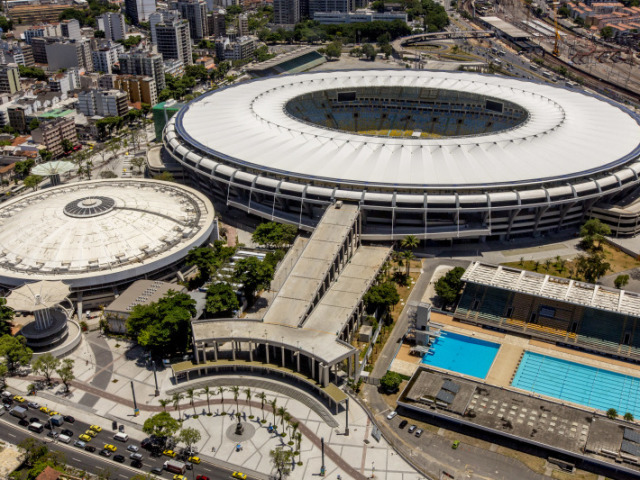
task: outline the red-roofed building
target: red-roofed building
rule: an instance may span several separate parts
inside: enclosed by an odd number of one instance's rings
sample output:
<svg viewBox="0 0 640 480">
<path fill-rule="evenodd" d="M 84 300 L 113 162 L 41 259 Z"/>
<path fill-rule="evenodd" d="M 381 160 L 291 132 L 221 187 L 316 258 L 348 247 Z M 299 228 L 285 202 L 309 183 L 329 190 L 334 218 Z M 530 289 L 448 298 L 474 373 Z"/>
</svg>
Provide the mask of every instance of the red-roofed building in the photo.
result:
<svg viewBox="0 0 640 480">
<path fill-rule="evenodd" d="M 47 466 L 36 478 L 36 480 L 60 480 L 62 477 L 62 472 L 60 472 L 54 469 L 49 466 Z"/>
</svg>

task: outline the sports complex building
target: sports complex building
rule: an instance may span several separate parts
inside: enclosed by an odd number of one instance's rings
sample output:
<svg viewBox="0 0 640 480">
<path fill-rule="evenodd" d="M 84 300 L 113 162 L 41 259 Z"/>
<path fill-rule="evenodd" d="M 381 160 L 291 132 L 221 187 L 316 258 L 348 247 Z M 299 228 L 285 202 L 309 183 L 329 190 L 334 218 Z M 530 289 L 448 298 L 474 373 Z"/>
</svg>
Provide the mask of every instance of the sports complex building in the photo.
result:
<svg viewBox="0 0 640 480">
<path fill-rule="evenodd" d="M 636 115 L 607 99 L 565 88 L 502 77 L 458 72 L 368 70 L 311 73 L 266 78 L 211 92 L 191 102 L 169 121 L 162 137 L 167 152 L 186 170 L 192 184 L 218 201 L 268 219 L 294 224 L 312 231 L 328 205 L 340 200 L 361 206 L 363 240 L 399 239 L 410 233 L 425 239 L 493 239 L 537 235 L 579 225 L 596 205 L 617 205 L 640 184 L 640 126 Z M 637 214 L 622 220 L 637 225 Z M 621 215 L 612 225 L 615 235 Z"/>
</svg>

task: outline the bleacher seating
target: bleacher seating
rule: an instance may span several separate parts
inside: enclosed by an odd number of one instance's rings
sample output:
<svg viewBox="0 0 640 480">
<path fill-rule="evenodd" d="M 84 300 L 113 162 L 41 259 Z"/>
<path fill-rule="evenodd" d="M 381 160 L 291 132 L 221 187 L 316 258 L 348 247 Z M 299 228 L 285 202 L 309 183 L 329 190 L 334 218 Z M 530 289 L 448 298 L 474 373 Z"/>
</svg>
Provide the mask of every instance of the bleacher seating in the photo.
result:
<svg viewBox="0 0 640 480">
<path fill-rule="evenodd" d="M 585 310 L 577 332 L 579 338 L 587 337 L 592 339 L 619 344 L 623 339 L 624 324 L 625 319 L 624 315 L 587 308 Z"/>
</svg>

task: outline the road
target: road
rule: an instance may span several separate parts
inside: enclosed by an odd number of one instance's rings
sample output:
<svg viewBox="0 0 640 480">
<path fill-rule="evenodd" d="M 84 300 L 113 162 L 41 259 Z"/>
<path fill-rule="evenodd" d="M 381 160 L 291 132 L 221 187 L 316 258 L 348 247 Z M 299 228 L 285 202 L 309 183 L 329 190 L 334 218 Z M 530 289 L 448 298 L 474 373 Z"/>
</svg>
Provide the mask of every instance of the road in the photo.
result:
<svg viewBox="0 0 640 480">
<path fill-rule="evenodd" d="M 143 454 L 143 466 L 139 469 L 131 467 L 127 445 L 134 444 L 139 446 L 138 442 L 130 440 L 124 443 L 113 440 L 114 431 L 105 427 L 103 418 L 95 423 L 104 429 L 88 443 L 96 448 L 94 454 L 73 445 L 79 435 L 83 433 L 89 428 L 89 424 L 77 420 L 72 424 L 65 422 L 62 427 L 54 427 L 58 432 L 62 429 L 69 429 L 74 433 L 70 444 L 53 441 L 46 435 L 49 430 L 45 429 L 41 435 L 30 431 L 25 427 L 18 425 L 19 419 L 12 416 L 7 412 L 0 417 L 0 439 L 11 443 L 16 444 L 29 437 L 40 439 L 46 442 L 49 449 L 60 451 L 65 454 L 66 461 L 70 465 L 94 473 L 108 470 L 110 479 L 128 479 L 137 474 L 151 471 L 155 467 L 160 467 L 170 458 L 166 456 L 154 457 L 141 447 L 139 452 Z M 213 480 L 227 480 L 231 478 L 232 470 L 210 465 L 204 461 L 200 465 L 193 465 L 193 470 L 186 474 L 187 479 L 193 480 L 199 475 L 204 475 Z M 110 458 L 101 457 L 98 452 L 102 449 L 104 444 L 113 444 L 118 448 L 117 452 L 125 456 L 127 460 L 122 464 L 116 462 Z M 27 420 L 36 417 L 43 424 L 47 422 L 50 416 L 35 409 L 29 409 Z M 164 471 L 158 478 L 172 479 L 174 474 Z M 26 407 L 26 403 L 20 405 Z"/>
</svg>

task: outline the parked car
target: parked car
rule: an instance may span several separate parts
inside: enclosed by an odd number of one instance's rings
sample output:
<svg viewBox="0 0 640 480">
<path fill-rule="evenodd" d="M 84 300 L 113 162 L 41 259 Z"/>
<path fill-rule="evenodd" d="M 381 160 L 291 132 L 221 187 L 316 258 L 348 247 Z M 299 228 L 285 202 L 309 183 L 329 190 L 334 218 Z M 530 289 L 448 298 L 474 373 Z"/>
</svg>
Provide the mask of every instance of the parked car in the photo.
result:
<svg viewBox="0 0 640 480">
<path fill-rule="evenodd" d="M 133 445 L 128 445 L 127 448 L 127 450 L 134 453 L 139 451 L 139 448 L 137 446 Z"/>
<path fill-rule="evenodd" d="M 106 457 L 110 457 L 112 454 L 112 452 L 108 450 L 104 449 L 99 452 L 100 455 Z"/>
<path fill-rule="evenodd" d="M 397 417 L 397 410 L 396 412 L 395 410 L 391 412 L 387 415 L 387 419 L 390 420 L 394 418 L 396 415 Z"/>
<path fill-rule="evenodd" d="M 137 460 L 142 460 L 143 458 L 143 456 L 139 453 L 131 453 L 129 456 L 130 459 Z"/>
<path fill-rule="evenodd" d="M 402 420 L 399 425 L 399 428 L 402 429 L 408 424 L 408 422 L 405 418 L 405 420 Z"/>
<path fill-rule="evenodd" d="M 62 429 L 61 432 L 61 434 L 63 434 L 67 436 L 72 437 L 74 434 L 71 430 L 67 429 Z"/>
<path fill-rule="evenodd" d="M 459 440 L 455 440 L 452 444 L 452 449 L 457 449 L 459 446 L 460 442 Z"/>
<path fill-rule="evenodd" d="M 131 462 L 131 466 L 135 468 L 142 468 L 143 464 L 142 461 L 138 460 L 132 460 Z"/>
<path fill-rule="evenodd" d="M 416 429 L 415 436 L 419 438 L 422 435 L 423 431 L 422 429 L 418 429 L 417 431 Z"/>
<path fill-rule="evenodd" d="M 73 424 L 75 422 L 75 418 L 73 416 L 67 415 L 63 417 L 65 422 L 67 422 Z"/>
<path fill-rule="evenodd" d="M 35 422 L 39 423 L 40 421 L 40 419 L 36 417 L 31 417 L 29 420 L 30 423 L 37 423 Z"/>
<path fill-rule="evenodd" d="M 409 433 L 411 434 L 412 433 L 417 429 L 417 425 L 414 424 L 409 427 L 408 432 Z"/>
<path fill-rule="evenodd" d="M 47 437 L 53 438 L 57 438 L 59 435 L 59 433 L 53 430 L 52 430 L 47 433 Z"/>
<path fill-rule="evenodd" d="M 40 405 L 36 402 L 28 402 L 28 407 L 31 408 L 36 409 L 36 410 L 40 408 Z"/>
<path fill-rule="evenodd" d="M 124 463 L 125 459 L 126 458 L 122 455 L 120 454 L 113 456 L 113 460 L 119 463 Z"/>
<path fill-rule="evenodd" d="M 92 453 L 96 451 L 96 447 L 95 447 L 91 445 L 86 445 L 84 449 L 89 452 Z"/>
<path fill-rule="evenodd" d="M 150 473 L 157 475 L 161 475 L 163 472 L 163 468 L 161 467 L 156 467 L 152 468 Z"/>
<path fill-rule="evenodd" d="M 27 420 L 25 419 L 20 419 L 18 423 L 19 423 L 20 426 L 28 427 L 30 424 L 31 423 Z"/>
<path fill-rule="evenodd" d="M 81 440 L 76 440 L 74 444 L 74 446 L 81 448 L 85 448 L 87 443 Z"/>
</svg>

